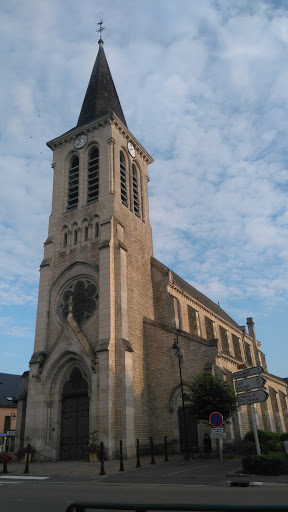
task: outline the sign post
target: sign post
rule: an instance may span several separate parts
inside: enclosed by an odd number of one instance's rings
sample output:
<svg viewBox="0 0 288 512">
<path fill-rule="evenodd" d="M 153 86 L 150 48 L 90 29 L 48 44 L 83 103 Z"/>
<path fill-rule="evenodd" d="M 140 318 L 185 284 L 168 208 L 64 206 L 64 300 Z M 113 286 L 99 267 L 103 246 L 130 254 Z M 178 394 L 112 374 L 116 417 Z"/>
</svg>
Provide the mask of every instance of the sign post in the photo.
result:
<svg viewBox="0 0 288 512">
<path fill-rule="evenodd" d="M 216 439 L 217 444 L 220 458 L 221 462 L 223 461 L 222 457 L 223 445 L 223 438 L 227 435 L 223 432 L 223 428 L 221 428 L 221 426 L 223 422 L 223 417 L 221 413 L 217 412 L 214 412 L 210 414 L 209 418 L 209 422 L 210 424 L 213 428 L 211 437 L 212 439 Z"/>
<path fill-rule="evenodd" d="M 249 405 L 251 413 L 255 441 L 257 454 L 261 456 L 261 452 L 256 422 L 254 407 L 254 403 L 257 403 L 266 401 L 269 395 L 263 388 L 266 382 L 266 379 L 260 375 L 264 370 L 262 366 L 258 366 L 254 367 L 248 368 L 233 373 L 233 377 L 235 380 L 235 389 L 237 393 L 237 397 L 238 405 Z M 249 391 L 245 393 L 240 393 L 244 391 Z"/>
</svg>

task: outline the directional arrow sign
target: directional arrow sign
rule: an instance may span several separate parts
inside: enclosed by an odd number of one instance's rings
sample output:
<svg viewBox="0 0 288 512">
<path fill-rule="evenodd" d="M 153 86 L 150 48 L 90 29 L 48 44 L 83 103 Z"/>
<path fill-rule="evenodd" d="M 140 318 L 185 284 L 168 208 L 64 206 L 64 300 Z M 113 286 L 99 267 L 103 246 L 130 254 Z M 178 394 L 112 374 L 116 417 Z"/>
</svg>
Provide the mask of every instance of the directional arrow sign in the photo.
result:
<svg viewBox="0 0 288 512">
<path fill-rule="evenodd" d="M 265 402 L 267 399 L 269 395 L 265 390 L 259 389 L 260 390 L 253 391 L 249 393 L 245 393 L 238 395 L 237 396 L 237 400 L 239 405 L 247 405 L 260 402 Z"/>
<path fill-rule="evenodd" d="M 264 368 L 261 366 L 258 366 L 254 367 L 243 370 L 233 373 L 233 378 L 235 379 L 244 378 L 250 376 L 259 374 L 264 372 Z"/>
<path fill-rule="evenodd" d="M 266 379 L 260 375 L 257 376 L 236 381 L 235 382 L 235 388 L 236 392 L 247 391 L 257 388 L 263 388 L 266 382 Z"/>
</svg>

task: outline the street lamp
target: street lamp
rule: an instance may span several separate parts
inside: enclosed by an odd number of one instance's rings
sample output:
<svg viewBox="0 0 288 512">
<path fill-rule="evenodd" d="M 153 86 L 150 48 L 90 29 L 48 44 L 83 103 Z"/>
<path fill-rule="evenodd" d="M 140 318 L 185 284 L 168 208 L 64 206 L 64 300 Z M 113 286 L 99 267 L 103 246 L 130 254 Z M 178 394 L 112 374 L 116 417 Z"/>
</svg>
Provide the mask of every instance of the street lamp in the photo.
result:
<svg viewBox="0 0 288 512">
<path fill-rule="evenodd" d="M 185 405 L 183 387 L 182 373 L 181 364 L 181 355 L 178 338 L 178 329 L 176 332 L 176 339 L 174 339 L 174 342 L 172 348 L 174 350 L 174 354 L 178 359 L 179 369 L 180 379 L 180 383 L 182 399 L 183 413 L 184 424 L 185 442 L 185 458 L 187 461 L 188 455 L 188 442 L 187 427 L 186 416 Z"/>
</svg>

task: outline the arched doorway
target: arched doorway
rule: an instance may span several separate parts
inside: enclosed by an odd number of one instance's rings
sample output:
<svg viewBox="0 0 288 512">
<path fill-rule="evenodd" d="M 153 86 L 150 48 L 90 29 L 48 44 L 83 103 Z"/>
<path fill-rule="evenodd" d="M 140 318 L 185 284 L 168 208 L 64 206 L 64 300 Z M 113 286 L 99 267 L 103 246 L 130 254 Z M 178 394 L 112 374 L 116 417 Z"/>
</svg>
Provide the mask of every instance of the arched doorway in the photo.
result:
<svg viewBox="0 0 288 512">
<path fill-rule="evenodd" d="M 60 459 L 79 459 L 88 458 L 85 449 L 88 443 L 89 437 L 89 408 L 88 385 L 87 381 L 83 378 L 79 369 L 75 368 L 72 372 L 70 378 L 65 384 L 63 388 L 61 416 L 61 428 Z"/>
</svg>

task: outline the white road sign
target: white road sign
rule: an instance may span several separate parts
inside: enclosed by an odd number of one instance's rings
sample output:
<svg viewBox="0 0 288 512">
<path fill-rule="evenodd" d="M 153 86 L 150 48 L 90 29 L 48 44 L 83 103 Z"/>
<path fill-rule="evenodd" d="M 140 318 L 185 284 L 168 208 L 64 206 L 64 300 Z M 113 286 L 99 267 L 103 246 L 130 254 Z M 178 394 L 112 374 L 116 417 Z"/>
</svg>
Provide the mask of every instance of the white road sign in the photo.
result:
<svg viewBox="0 0 288 512">
<path fill-rule="evenodd" d="M 224 429 L 223 427 L 214 427 L 212 431 L 212 432 L 216 433 L 214 432 L 218 433 L 216 432 L 220 433 L 223 433 Z"/>
<path fill-rule="evenodd" d="M 260 390 L 253 391 L 249 393 L 244 393 L 237 395 L 237 400 L 239 405 L 247 405 L 255 403 L 262 402 L 266 401 L 269 395 L 265 390 L 259 389 Z"/>
<path fill-rule="evenodd" d="M 220 438 L 224 439 L 226 437 L 226 433 L 222 432 L 215 432 L 215 429 L 213 429 L 211 433 L 211 439 L 222 439 Z"/>
<path fill-rule="evenodd" d="M 235 382 L 235 388 L 236 392 L 247 391 L 257 388 L 263 388 L 266 382 L 266 379 L 260 375 L 236 381 Z"/>
<path fill-rule="evenodd" d="M 234 379 L 244 378 L 250 376 L 259 374 L 264 372 L 264 368 L 261 366 L 255 366 L 257 367 L 253 367 L 249 368 L 236 372 L 232 374 Z"/>
</svg>

